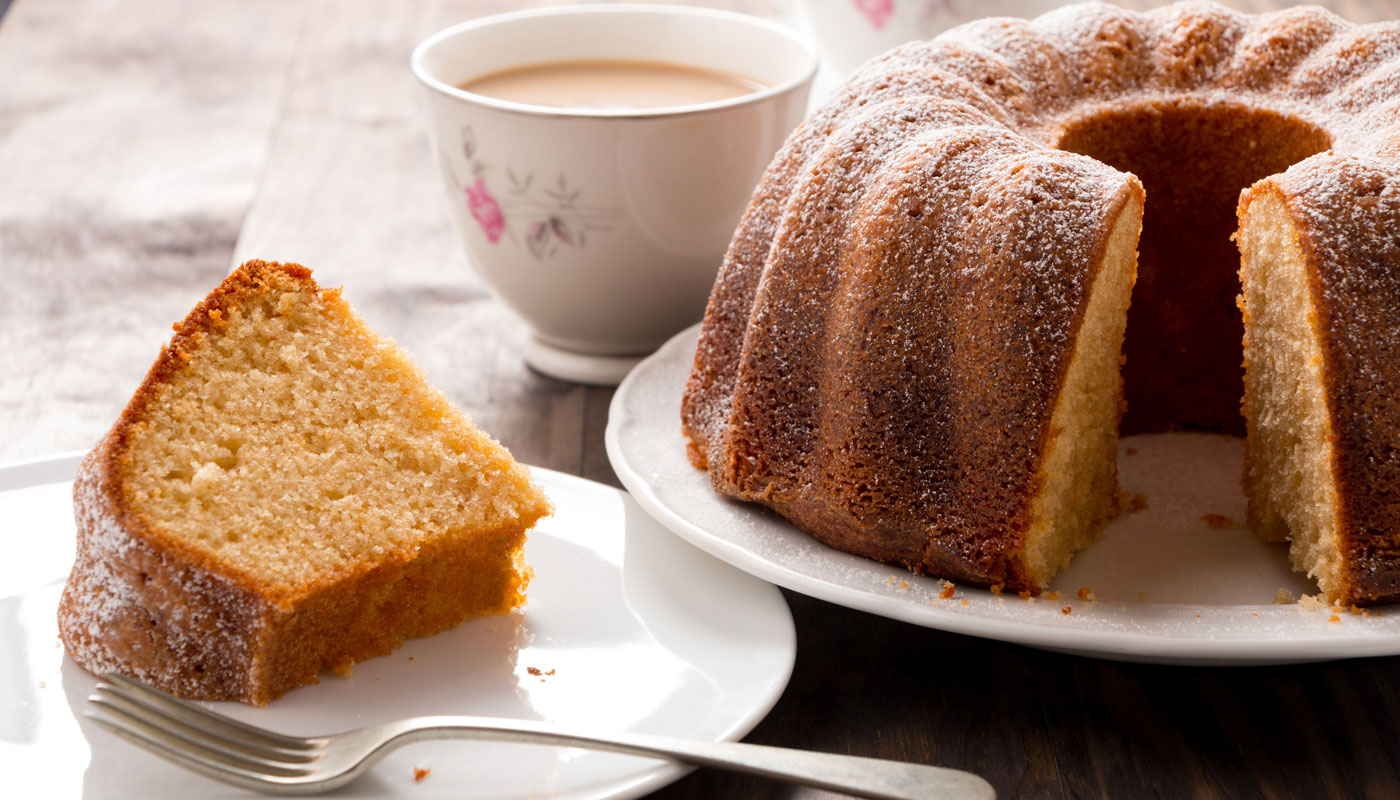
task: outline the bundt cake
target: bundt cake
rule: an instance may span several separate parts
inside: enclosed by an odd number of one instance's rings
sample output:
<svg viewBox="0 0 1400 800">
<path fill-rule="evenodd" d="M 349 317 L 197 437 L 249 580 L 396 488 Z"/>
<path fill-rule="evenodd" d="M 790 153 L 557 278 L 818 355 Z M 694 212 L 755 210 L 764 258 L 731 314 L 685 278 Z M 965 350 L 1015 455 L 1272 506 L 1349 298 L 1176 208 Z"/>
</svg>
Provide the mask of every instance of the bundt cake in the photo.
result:
<svg viewBox="0 0 1400 800">
<path fill-rule="evenodd" d="M 1389 336 L 1360 345 L 1369 326 L 1395 323 L 1393 203 L 1400 89 L 1400 23 L 1354 26 L 1317 7 L 1249 16 L 1209 3 L 1180 3 L 1143 14 L 1103 4 L 1071 5 L 1031 21 L 987 18 L 896 49 L 866 64 L 794 132 L 764 175 L 732 241 L 710 299 L 681 413 L 690 457 L 722 495 L 765 504 L 834 547 L 975 585 L 1039 591 L 1114 511 L 1117 434 L 1192 429 L 1242 433 L 1244 321 L 1278 317 L 1238 303 L 1239 251 L 1231 244 L 1241 190 L 1254 185 L 1240 218 L 1242 245 L 1297 250 L 1308 258 L 1312 302 L 1333 309 L 1315 330 L 1329 406 L 1315 405 L 1312 421 L 1284 423 L 1277 444 L 1251 448 L 1251 474 L 1289 458 L 1294 477 L 1329 466 L 1357 481 L 1316 502 L 1345 504 L 1364 486 L 1370 499 L 1337 517 L 1340 533 L 1314 536 L 1341 555 L 1300 562 L 1318 575 L 1339 557 L 1348 576 L 1322 585 L 1334 601 L 1365 603 L 1397 599 L 1395 525 L 1375 507 L 1387 503 L 1384 479 L 1400 470 L 1396 407 L 1349 382 L 1352 375 L 1394 375 Z M 1266 409 L 1294 414 L 1285 366 L 1257 373 L 1280 387 L 1259 392 L 1249 430 L 1279 424 Z M 1254 516 L 1270 529 L 1293 528 L 1299 520 L 1256 498 Z M 1298 426 L 1326 435 L 1307 457 L 1284 454 Z M 1342 312 L 1371 290 L 1384 311 Z M 1291 487 L 1255 479 L 1252 486 L 1299 501 Z M 1342 433 L 1349 413 L 1365 432 Z"/>
<path fill-rule="evenodd" d="M 550 510 L 547 501 L 503 447 L 482 433 L 439 392 L 430 387 L 403 351 L 365 326 L 335 290 L 321 291 L 304 267 L 251 261 L 236 270 L 182 322 L 113 428 L 83 462 L 74 484 L 77 555 L 58 610 L 60 637 L 73 660 L 94 673 L 118 671 L 187 697 L 263 704 L 331 669 L 389 652 L 407 638 L 435 634 L 471 617 L 506 612 L 523 603 L 528 574 L 521 555 L 527 529 Z"/>
</svg>

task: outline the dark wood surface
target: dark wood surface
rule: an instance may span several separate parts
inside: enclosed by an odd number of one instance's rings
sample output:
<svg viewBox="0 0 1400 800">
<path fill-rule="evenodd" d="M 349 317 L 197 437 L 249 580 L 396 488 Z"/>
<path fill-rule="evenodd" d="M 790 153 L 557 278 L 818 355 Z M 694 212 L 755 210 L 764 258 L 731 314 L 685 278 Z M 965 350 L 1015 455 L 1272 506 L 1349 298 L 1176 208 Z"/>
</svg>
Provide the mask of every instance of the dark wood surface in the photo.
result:
<svg viewBox="0 0 1400 800">
<path fill-rule="evenodd" d="M 532 1 L 337 3 L 331 0 L 102 3 L 95 0 L 14 0 L 0 27 L 0 462 L 86 448 L 109 426 L 178 319 L 237 262 L 249 257 L 301 261 L 345 294 L 371 323 L 409 347 L 434 381 L 525 461 L 618 486 L 601 444 L 612 390 L 570 385 L 534 374 L 519 362 L 524 327 L 489 297 L 451 233 L 406 64 L 412 45 L 432 31 L 467 17 Z M 799 651 L 790 688 L 748 741 L 932 763 L 977 771 L 1008 798 L 1157 797 L 1400 797 L 1400 657 L 1283 667 L 1215 669 L 1126 664 L 1053 654 L 916 627 L 785 592 L 797 624 Z M 702 770 L 655 794 L 658 798 L 815 797 L 824 793 Z M 1392 4 L 1341 1 L 1339 11 L 1357 21 L 1395 17 Z M 786 14 L 787 3 L 733 3 L 768 14 Z"/>
</svg>

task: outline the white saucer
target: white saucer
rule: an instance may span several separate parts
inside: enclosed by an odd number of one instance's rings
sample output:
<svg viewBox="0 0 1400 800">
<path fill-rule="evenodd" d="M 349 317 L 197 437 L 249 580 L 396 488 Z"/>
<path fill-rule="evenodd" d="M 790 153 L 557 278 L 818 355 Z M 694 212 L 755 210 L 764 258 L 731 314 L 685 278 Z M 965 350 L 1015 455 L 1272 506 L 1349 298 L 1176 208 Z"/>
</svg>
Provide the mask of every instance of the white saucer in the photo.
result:
<svg viewBox="0 0 1400 800">
<path fill-rule="evenodd" d="M 532 530 L 525 554 L 535 573 L 524 612 L 474 620 L 434 637 L 411 641 L 393 654 L 356 664 L 349 679 L 325 673 L 320 684 L 299 688 L 261 709 L 230 702 L 209 705 L 240 719 L 296 735 L 315 735 L 424 714 L 470 714 L 542 720 L 590 730 L 632 730 L 714 740 L 740 738 L 765 716 L 785 688 L 796 656 L 793 621 L 779 590 L 701 553 L 663 530 L 624 493 L 580 478 L 536 468 L 532 474 L 555 503 L 556 513 Z M 8 797 L 186 798 L 252 796 L 159 760 L 80 717 L 96 679 L 66 657 L 56 635 L 55 609 L 74 552 L 70 480 L 79 456 L 70 455 L 0 467 L 0 514 L 11 552 L 0 563 L 0 767 Z M 413 798 L 631 798 L 653 791 L 688 772 L 673 763 L 576 749 L 499 743 L 455 741 L 415 743 L 394 753 L 336 797 Z M 431 770 L 415 782 L 415 768 Z"/>
<path fill-rule="evenodd" d="M 1145 495 L 1147 510 L 1123 515 L 1109 525 L 1102 540 L 1079 555 L 1054 581 L 1058 597 L 995 596 L 985 590 L 957 586 L 947 598 L 943 582 L 825 547 L 765 508 L 723 499 L 712 490 L 707 475 L 689 465 L 680 428 L 680 398 L 693 358 L 698 326 L 675 337 L 625 379 L 613 398 L 606 435 L 607 452 L 618 476 L 642 506 L 676 534 L 733 565 L 785 587 L 838 604 L 934 628 L 1050 649 L 1122 660 L 1191 664 L 1265 664 L 1400 654 L 1400 609 L 1382 609 L 1379 616 L 1335 613 L 1324 604 L 1272 604 L 1280 588 L 1296 597 L 1318 591 L 1305 577 L 1291 570 L 1285 546 L 1262 542 L 1237 523 L 1245 518 L 1240 486 L 1241 440 L 1216 435 L 1182 434 L 1130 437 L 1120 443 L 1119 478 L 1124 489 Z M 1079 589 L 1088 589 L 1095 599 L 1080 599 Z"/>
<path fill-rule="evenodd" d="M 646 354 L 617 356 L 586 354 L 557 347 L 531 335 L 524 345 L 523 358 L 530 367 L 545 375 L 574 383 L 603 386 L 616 386 L 639 363 L 645 358 Z"/>
</svg>

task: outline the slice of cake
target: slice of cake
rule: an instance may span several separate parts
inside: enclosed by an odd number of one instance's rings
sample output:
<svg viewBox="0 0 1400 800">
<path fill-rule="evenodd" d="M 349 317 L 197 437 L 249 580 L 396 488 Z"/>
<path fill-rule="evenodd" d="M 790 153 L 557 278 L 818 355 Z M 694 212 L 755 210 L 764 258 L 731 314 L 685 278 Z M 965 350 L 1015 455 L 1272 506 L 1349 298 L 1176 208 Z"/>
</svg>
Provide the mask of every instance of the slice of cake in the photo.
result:
<svg viewBox="0 0 1400 800">
<path fill-rule="evenodd" d="M 1367 237 L 1400 229 L 1400 171 L 1374 161 L 1343 157 L 1329 164 L 1302 164 L 1259 182 L 1242 194 L 1239 209 L 1245 372 L 1244 412 L 1248 428 L 1244 480 L 1251 529 L 1268 540 L 1289 540 L 1293 566 L 1314 578 L 1329 602 L 1345 606 L 1400 602 L 1400 335 L 1400 255 L 1391 236 L 1384 245 L 1361 244 Z"/>
<path fill-rule="evenodd" d="M 353 662 L 390 652 L 407 638 L 432 635 L 473 617 L 503 613 L 522 605 L 529 572 L 521 556 L 527 530 L 551 508 L 524 468 L 430 385 L 401 348 L 367 328 L 335 290 L 321 290 L 304 267 L 252 261 L 239 268 L 184 319 L 111 431 L 85 459 L 74 484 L 78 552 L 58 612 L 61 639 L 76 662 L 92 672 L 119 671 L 187 697 L 265 703 L 333 668 L 345 672 Z"/>
</svg>

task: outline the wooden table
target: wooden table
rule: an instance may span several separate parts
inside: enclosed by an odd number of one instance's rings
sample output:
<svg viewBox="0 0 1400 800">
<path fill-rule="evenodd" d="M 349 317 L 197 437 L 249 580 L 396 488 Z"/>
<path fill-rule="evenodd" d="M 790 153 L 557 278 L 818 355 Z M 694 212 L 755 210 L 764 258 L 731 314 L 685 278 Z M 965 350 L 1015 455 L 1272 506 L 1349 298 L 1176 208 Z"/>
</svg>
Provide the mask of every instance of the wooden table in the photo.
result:
<svg viewBox="0 0 1400 800">
<path fill-rule="evenodd" d="M 115 418 L 176 321 L 239 261 L 252 257 L 305 262 L 325 284 L 340 284 L 366 319 L 410 348 L 434 381 L 526 462 L 618 485 L 601 445 L 612 390 L 566 384 L 532 373 L 519 361 L 524 327 L 485 292 L 450 230 L 407 64 L 408 52 L 426 34 L 465 17 L 534 3 L 524 1 L 349 3 L 320 0 L 103 3 L 96 0 L 15 0 L 0 24 L 0 390 L 0 462 L 89 447 Z M 1288 667 L 1216 669 L 1135 665 L 1059 655 L 892 622 L 788 592 L 800 646 L 792 683 L 772 713 L 746 738 L 754 742 L 917 761 L 969 769 L 988 777 L 1004 797 L 1400 797 L 1400 658 L 1386 658 Z M 781 785 L 703 770 L 655 794 L 667 798 L 818 796 Z M 1357 21 L 1395 17 L 1398 4 L 1352 1 L 1337 7 Z M 744 3 L 777 14 L 782 4 Z"/>
</svg>

